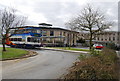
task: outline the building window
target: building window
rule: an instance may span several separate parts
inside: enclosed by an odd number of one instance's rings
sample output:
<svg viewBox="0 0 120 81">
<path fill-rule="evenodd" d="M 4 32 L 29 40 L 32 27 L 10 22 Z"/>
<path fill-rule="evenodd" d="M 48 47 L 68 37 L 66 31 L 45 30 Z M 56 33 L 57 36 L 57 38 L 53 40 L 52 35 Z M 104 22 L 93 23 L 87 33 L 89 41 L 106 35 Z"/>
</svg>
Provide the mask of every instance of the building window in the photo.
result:
<svg viewBox="0 0 120 81">
<path fill-rule="evenodd" d="M 50 36 L 54 36 L 54 31 L 50 31 Z"/>
<path fill-rule="evenodd" d="M 115 37 L 113 37 L 113 41 L 115 41 Z"/>
<path fill-rule="evenodd" d="M 98 39 L 99 41 L 99 36 Z"/>
<path fill-rule="evenodd" d="M 62 36 L 62 30 L 60 33 L 60 36 Z"/>
<path fill-rule="evenodd" d="M 33 29 L 35 30 L 32 30 L 32 33 L 37 33 L 37 30 Z"/>
<path fill-rule="evenodd" d="M 41 30 L 37 30 L 37 33 L 41 33 Z"/>
<path fill-rule="evenodd" d="M 65 31 L 63 35 L 65 36 L 66 32 Z"/>
<path fill-rule="evenodd" d="M 111 41 L 111 38 L 109 36 L 109 41 Z"/>
<path fill-rule="evenodd" d="M 40 30 L 41 36 L 42 34 L 42 30 Z"/>
<path fill-rule="evenodd" d="M 103 41 L 103 37 L 101 40 Z"/>
<path fill-rule="evenodd" d="M 42 32 L 42 36 L 47 36 L 47 31 L 43 30 Z"/>
</svg>

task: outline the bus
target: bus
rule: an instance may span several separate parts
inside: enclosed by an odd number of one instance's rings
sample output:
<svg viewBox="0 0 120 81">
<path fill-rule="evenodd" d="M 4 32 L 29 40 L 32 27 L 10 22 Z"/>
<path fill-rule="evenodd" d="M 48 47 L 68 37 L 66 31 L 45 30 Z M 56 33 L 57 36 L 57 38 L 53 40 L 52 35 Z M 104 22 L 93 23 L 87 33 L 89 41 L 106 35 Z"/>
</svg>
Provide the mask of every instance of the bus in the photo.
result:
<svg viewBox="0 0 120 81">
<path fill-rule="evenodd" d="M 28 27 L 26 28 L 19 28 L 16 30 L 17 29 L 10 30 L 12 31 L 10 32 L 15 31 L 15 34 L 12 34 L 12 36 L 6 39 L 6 45 L 13 47 L 28 48 L 42 47 L 42 41 L 41 43 L 42 39 L 41 40 L 42 32 L 40 29 L 41 28 L 33 27 Z"/>
</svg>

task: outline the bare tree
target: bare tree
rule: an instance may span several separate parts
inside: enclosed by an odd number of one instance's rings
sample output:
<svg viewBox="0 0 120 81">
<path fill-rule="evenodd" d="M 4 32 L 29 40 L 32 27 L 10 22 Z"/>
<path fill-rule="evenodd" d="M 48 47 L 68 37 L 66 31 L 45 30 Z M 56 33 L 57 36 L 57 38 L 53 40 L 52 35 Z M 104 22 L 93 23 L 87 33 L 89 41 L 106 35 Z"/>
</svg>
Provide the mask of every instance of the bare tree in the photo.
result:
<svg viewBox="0 0 120 81">
<path fill-rule="evenodd" d="M 66 24 L 65 22 L 66 27 L 71 30 L 74 31 L 76 31 L 78 29 L 76 25 L 76 22 L 74 22 L 75 20 L 75 18 L 71 18 Z"/>
<path fill-rule="evenodd" d="M 21 26 L 25 23 L 26 17 L 16 15 L 16 11 L 18 11 L 12 8 L 6 8 L 2 10 L 0 10 L 0 28 L 2 39 L 3 51 L 6 51 L 5 45 L 6 41 L 6 39 L 10 37 L 14 32 L 15 34 L 15 30 L 12 34 L 10 34 L 10 30 L 11 28 Z"/>
<path fill-rule="evenodd" d="M 103 15 L 100 11 L 93 9 L 93 7 L 89 5 L 88 5 L 84 8 L 83 9 L 80 14 L 77 14 L 79 15 L 75 18 L 74 18 L 65 25 L 70 26 L 71 29 L 71 25 L 74 29 L 79 29 L 81 31 L 87 31 L 89 33 L 89 37 L 87 38 L 89 38 L 90 50 L 92 49 L 92 41 L 94 38 L 96 36 L 100 34 L 101 34 L 101 32 L 105 30 L 106 29 L 107 29 L 111 26 L 112 26 L 113 23 L 111 22 L 106 21 L 106 19 L 104 15 L 104 13 Z"/>
</svg>

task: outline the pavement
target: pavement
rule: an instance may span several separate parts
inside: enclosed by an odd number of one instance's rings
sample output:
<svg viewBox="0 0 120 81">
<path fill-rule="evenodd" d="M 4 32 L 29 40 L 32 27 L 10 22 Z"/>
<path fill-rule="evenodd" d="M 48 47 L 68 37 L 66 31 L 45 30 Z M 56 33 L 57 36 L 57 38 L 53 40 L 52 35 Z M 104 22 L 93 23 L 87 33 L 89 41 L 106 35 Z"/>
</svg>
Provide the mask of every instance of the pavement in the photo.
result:
<svg viewBox="0 0 120 81">
<path fill-rule="evenodd" d="M 7 61 L 3 61 L 2 64 L 2 78 L 5 79 L 56 79 L 63 75 L 65 73 L 67 73 L 67 69 L 73 65 L 73 64 L 77 59 L 80 54 L 81 53 L 74 53 L 58 51 L 48 50 L 36 50 L 38 49 L 34 50 L 34 51 L 38 52 L 38 55 L 33 57 L 21 59 Z"/>
<path fill-rule="evenodd" d="M 54 48 L 43 48 L 45 47 L 41 48 L 42 49 L 48 50 L 59 51 L 65 52 L 76 53 L 83 53 L 87 54 L 88 52 L 83 51 L 79 51 L 69 50 L 60 49 Z"/>
</svg>

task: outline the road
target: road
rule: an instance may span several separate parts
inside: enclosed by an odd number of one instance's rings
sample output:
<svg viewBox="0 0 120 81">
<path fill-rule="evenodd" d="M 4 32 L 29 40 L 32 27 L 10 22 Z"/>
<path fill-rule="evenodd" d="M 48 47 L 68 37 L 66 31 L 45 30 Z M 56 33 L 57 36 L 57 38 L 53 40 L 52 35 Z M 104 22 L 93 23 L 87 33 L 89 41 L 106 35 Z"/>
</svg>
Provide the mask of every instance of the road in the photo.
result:
<svg viewBox="0 0 120 81">
<path fill-rule="evenodd" d="M 2 62 L 2 78 L 5 79 L 55 79 L 59 78 L 62 74 L 67 73 L 67 69 L 71 66 L 73 65 L 73 61 L 74 63 L 79 55 L 79 53 L 74 53 L 64 52 L 48 50 L 34 50 L 39 53 L 38 54 L 38 55 L 33 57 L 16 60 L 6 61 Z"/>
</svg>

